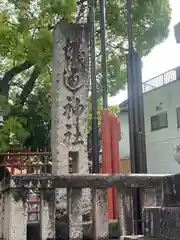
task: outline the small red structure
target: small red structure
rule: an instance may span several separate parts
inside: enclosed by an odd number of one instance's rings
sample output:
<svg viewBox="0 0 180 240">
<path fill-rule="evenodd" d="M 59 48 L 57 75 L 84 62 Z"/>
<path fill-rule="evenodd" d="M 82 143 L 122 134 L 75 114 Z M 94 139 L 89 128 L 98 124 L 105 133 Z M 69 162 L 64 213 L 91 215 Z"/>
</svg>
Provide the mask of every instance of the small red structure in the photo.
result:
<svg viewBox="0 0 180 240">
<path fill-rule="evenodd" d="M 120 173 L 120 160 L 119 149 L 120 129 L 120 122 L 117 116 L 111 112 L 107 109 L 102 111 L 102 173 L 104 173 L 115 174 Z M 117 202 L 116 189 L 109 189 L 108 192 L 108 214 L 109 220 L 116 220 L 117 218 Z"/>
</svg>

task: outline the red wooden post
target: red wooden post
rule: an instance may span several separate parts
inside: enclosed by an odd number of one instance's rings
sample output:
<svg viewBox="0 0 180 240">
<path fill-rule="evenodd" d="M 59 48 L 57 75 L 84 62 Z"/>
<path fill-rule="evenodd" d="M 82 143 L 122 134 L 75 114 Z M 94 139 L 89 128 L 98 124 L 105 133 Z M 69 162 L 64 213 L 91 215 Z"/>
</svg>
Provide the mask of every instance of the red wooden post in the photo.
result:
<svg viewBox="0 0 180 240">
<path fill-rule="evenodd" d="M 102 111 L 102 173 L 108 173 L 112 174 L 112 169 L 111 152 L 111 126 L 110 117 L 111 113 L 107 109 Z M 112 189 L 108 189 L 108 216 L 109 220 L 112 219 L 113 219 L 113 193 Z"/>
<path fill-rule="evenodd" d="M 112 172 L 113 174 L 117 174 L 120 173 L 120 159 L 119 148 L 120 130 L 120 122 L 117 116 L 113 114 L 111 116 L 111 151 L 112 157 L 111 155 L 112 163 Z M 116 220 L 118 219 L 117 199 L 117 193 L 115 188 L 113 188 L 113 219 Z"/>
</svg>

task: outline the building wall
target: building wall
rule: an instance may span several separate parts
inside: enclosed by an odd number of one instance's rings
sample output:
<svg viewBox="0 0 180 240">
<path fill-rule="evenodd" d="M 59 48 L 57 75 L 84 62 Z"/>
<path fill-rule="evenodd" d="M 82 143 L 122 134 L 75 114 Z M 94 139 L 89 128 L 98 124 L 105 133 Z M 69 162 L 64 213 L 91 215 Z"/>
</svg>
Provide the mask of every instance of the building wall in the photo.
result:
<svg viewBox="0 0 180 240">
<path fill-rule="evenodd" d="M 145 122 L 147 154 L 148 171 L 155 173 L 176 173 L 180 172 L 180 165 L 176 163 L 173 157 L 174 153 L 174 148 L 180 144 L 180 128 L 177 127 L 177 121 L 176 108 L 180 106 L 180 81 L 175 81 L 162 87 L 147 93 L 144 96 L 144 108 Z M 157 115 L 155 114 L 166 111 L 167 111 L 168 123 L 168 128 L 166 128 L 151 132 L 151 123 L 150 119 L 152 115 Z M 160 107 L 160 110 L 157 111 L 157 107 Z"/>
<path fill-rule="evenodd" d="M 130 154 L 129 143 L 129 128 L 128 117 L 128 113 L 126 112 L 121 112 L 119 117 L 120 117 L 121 133 L 121 140 L 119 141 L 120 157 L 122 159 L 129 159 Z"/>
<path fill-rule="evenodd" d="M 131 171 L 131 164 L 130 159 L 122 159 L 121 157 L 120 162 L 120 173 L 124 174 L 132 172 Z M 100 163 L 100 173 L 102 173 L 102 166 Z"/>
<path fill-rule="evenodd" d="M 180 173 L 180 165 L 177 164 L 173 157 L 175 147 L 180 144 L 180 128 L 177 127 L 177 123 L 176 108 L 180 106 L 180 81 L 175 81 L 168 84 L 149 92 L 144 95 L 144 113 L 145 119 L 146 141 L 147 160 L 148 170 L 149 173 Z M 127 131 L 128 127 L 128 113 L 121 113 L 120 117 L 122 133 L 128 134 L 120 141 L 120 152 L 121 156 L 129 154 L 129 131 Z M 167 111 L 168 117 L 168 128 L 166 128 L 151 132 L 151 116 L 164 111 Z"/>
<path fill-rule="evenodd" d="M 122 159 L 121 157 L 120 162 L 120 172 L 123 174 L 130 173 L 131 171 L 131 163 L 130 159 Z"/>
</svg>

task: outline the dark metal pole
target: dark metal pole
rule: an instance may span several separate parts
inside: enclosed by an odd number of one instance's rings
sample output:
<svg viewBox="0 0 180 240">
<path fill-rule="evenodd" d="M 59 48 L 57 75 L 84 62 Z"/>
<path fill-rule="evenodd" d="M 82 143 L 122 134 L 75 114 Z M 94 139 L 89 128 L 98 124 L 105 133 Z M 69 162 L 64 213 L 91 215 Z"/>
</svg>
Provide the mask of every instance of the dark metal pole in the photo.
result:
<svg viewBox="0 0 180 240">
<path fill-rule="evenodd" d="M 127 0 L 127 13 L 128 35 L 129 50 L 128 59 L 128 99 L 129 115 L 130 137 L 130 145 L 132 157 L 131 162 L 132 160 L 132 172 L 137 173 L 147 173 L 146 152 L 145 138 L 144 115 L 143 96 L 142 85 L 141 62 L 141 58 L 139 54 L 135 50 L 133 46 L 132 18 L 132 0 Z"/>
<path fill-rule="evenodd" d="M 128 101 L 129 123 L 130 141 L 131 163 L 131 171 L 134 173 L 147 173 L 146 158 L 145 136 L 144 123 L 144 113 L 143 104 L 142 87 L 141 64 L 141 59 L 139 54 L 135 50 L 133 44 L 133 35 L 132 28 L 133 30 L 132 21 L 132 0 L 127 0 L 127 19 L 129 51 L 128 58 Z M 141 206 L 140 191 L 141 190 L 137 189 L 134 194 L 133 201 L 134 209 L 133 207 L 134 213 L 134 234 L 142 234 L 142 226 L 141 222 L 142 218 L 141 213 L 142 215 Z"/>
<path fill-rule="evenodd" d="M 127 27 L 128 39 L 129 51 L 127 60 L 128 74 L 128 82 L 127 80 L 128 86 L 128 104 L 129 124 L 129 128 L 130 144 L 131 164 L 131 172 L 135 173 L 136 172 L 135 161 L 135 155 L 136 155 L 135 151 L 135 147 L 134 134 L 135 130 L 134 121 L 135 123 L 134 114 L 134 107 L 133 90 L 134 92 L 133 85 L 133 70 L 132 72 L 133 66 L 132 67 L 133 57 L 133 51 L 134 53 L 133 44 L 132 24 L 132 0 L 127 0 Z"/>
<path fill-rule="evenodd" d="M 134 129 L 130 133 L 131 138 L 134 143 L 132 143 L 132 150 L 133 154 L 132 161 L 132 172 L 137 173 L 147 173 L 146 152 L 145 136 L 144 117 L 143 97 L 142 88 L 141 63 L 141 59 L 140 55 L 136 52 L 135 53 L 134 49 L 129 53 L 132 57 L 129 61 L 129 67 L 131 72 L 131 76 L 133 76 L 128 79 L 130 87 L 127 87 L 131 89 L 131 95 L 130 99 L 131 99 L 129 107 L 129 112 L 131 113 L 132 117 L 129 121 L 130 121 L 130 131 L 132 127 Z M 134 125 L 134 127 L 131 126 Z"/>
<path fill-rule="evenodd" d="M 134 60 L 136 64 L 136 72 L 135 77 L 136 75 L 136 80 L 134 84 L 136 85 L 137 93 L 136 98 L 137 98 L 136 102 L 137 110 L 138 123 L 139 123 L 137 135 L 138 141 L 137 139 L 138 145 L 138 151 L 139 157 L 138 155 L 139 163 L 139 168 L 138 168 L 140 173 L 147 173 L 147 166 L 146 147 L 145 133 L 144 114 L 144 107 L 143 98 L 142 79 L 142 67 L 141 58 L 139 54 L 137 52 L 135 55 L 135 60 Z"/>
<path fill-rule="evenodd" d="M 107 76 L 107 70 L 106 53 L 106 36 L 105 19 L 105 0 L 99 0 L 100 14 L 100 30 L 101 48 L 101 61 L 102 79 L 102 89 L 103 105 L 103 109 L 109 108 L 108 107 L 108 99 Z"/>
<path fill-rule="evenodd" d="M 133 63 L 133 56 L 132 51 L 129 50 L 128 59 L 128 112 L 129 118 L 128 116 L 129 122 L 129 130 L 130 146 L 130 150 L 131 168 L 131 172 L 134 173 L 138 173 L 138 167 L 137 154 L 138 152 L 136 138 L 136 125 L 135 121 L 136 121 L 134 109 L 135 105 L 134 98 L 134 93 L 135 89 L 133 89 L 133 74 L 134 76 L 133 66 L 132 61 Z M 133 222 L 134 234 L 136 235 L 141 233 L 141 209 L 140 194 L 139 189 L 134 190 L 133 199 Z"/>
<path fill-rule="evenodd" d="M 95 41 L 95 17 L 94 0 L 92 0 L 89 5 L 90 28 L 90 50 L 91 58 L 90 56 L 91 62 L 91 77 L 92 97 L 92 172 L 95 173 L 99 173 L 99 153 L 98 144 L 99 140 L 98 127 L 97 105 L 97 98 L 96 79 L 96 60 Z"/>
<path fill-rule="evenodd" d="M 129 111 L 131 111 L 133 116 L 133 124 L 132 122 L 130 123 L 134 125 L 134 131 L 129 135 L 133 138 L 130 141 L 131 144 L 133 141 L 132 147 L 133 155 L 131 163 L 132 163 L 132 172 L 137 173 L 145 173 L 146 171 L 144 168 L 144 161 L 147 159 L 144 156 L 143 151 L 144 151 L 142 139 L 142 135 L 141 120 L 141 116 L 143 113 L 140 108 L 142 106 L 139 100 L 140 100 L 139 89 L 139 85 L 141 85 L 141 90 L 142 88 L 142 83 L 139 78 L 138 71 L 139 70 L 138 65 L 139 55 L 133 49 L 132 51 L 132 61 L 129 63 L 131 68 L 132 74 L 131 85 L 132 83 L 132 103 L 130 108 Z M 137 188 L 134 192 L 134 199 L 133 197 L 134 206 L 133 211 L 134 209 L 134 233 L 137 234 L 142 234 L 142 217 L 141 194 L 140 189 Z M 132 125 L 130 129 L 131 131 L 132 127 Z"/>
</svg>

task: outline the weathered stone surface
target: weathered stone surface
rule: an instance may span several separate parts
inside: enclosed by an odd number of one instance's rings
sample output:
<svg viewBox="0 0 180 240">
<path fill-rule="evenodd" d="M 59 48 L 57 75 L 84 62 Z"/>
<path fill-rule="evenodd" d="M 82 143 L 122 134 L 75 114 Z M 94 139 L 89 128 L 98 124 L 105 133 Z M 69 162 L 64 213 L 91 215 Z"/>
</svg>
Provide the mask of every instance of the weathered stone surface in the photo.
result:
<svg viewBox="0 0 180 240">
<path fill-rule="evenodd" d="M 68 204 L 69 230 L 69 238 L 70 240 L 77 239 L 82 239 L 83 235 L 83 231 L 82 210 L 82 204 L 81 200 L 82 196 L 82 190 L 80 189 L 68 189 L 67 200 L 68 198 Z"/>
<path fill-rule="evenodd" d="M 1 191 L 1 182 L 0 185 L 0 240 L 3 236 L 3 229 L 4 215 L 4 201 L 3 197 L 4 197 L 3 193 Z"/>
<path fill-rule="evenodd" d="M 180 208 L 178 207 L 145 207 L 143 211 L 143 217 L 144 227 L 143 232 L 144 236 L 153 237 L 155 237 L 159 239 L 172 239 L 170 240 L 176 239 L 180 239 Z"/>
<path fill-rule="evenodd" d="M 162 199 L 161 206 L 169 206 L 175 207 L 180 206 L 180 175 L 178 174 L 176 174 L 171 177 L 169 177 L 165 178 L 162 184 Z"/>
<path fill-rule="evenodd" d="M 97 189 L 98 190 L 92 189 L 92 200 L 93 204 L 92 209 L 93 230 L 94 239 L 108 239 L 109 237 L 108 217 L 108 205 L 107 190 Z"/>
<path fill-rule="evenodd" d="M 40 198 L 40 221 L 41 235 L 41 239 L 44 240 L 51 239 L 55 239 L 55 192 L 52 192 L 52 194 L 48 201 L 45 200 L 44 197 L 43 191 L 41 191 Z"/>
<path fill-rule="evenodd" d="M 118 210 L 119 216 L 120 227 L 119 232 L 122 235 L 129 235 L 133 233 L 133 200 L 132 189 L 118 189 L 117 195 L 118 197 L 118 204 L 119 212 Z"/>
<path fill-rule="evenodd" d="M 132 235 L 130 236 L 121 236 L 121 240 L 155 240 L 155 238 L 151 238 L 143 236 L 144 235 L 140 235 L 134 236 L 136 235 Z"/>
<path fill-rule="evenodd" d="M 53 164 L 52 165 L 52 171 L 58 175 L 69 173 L 69 161 L 70 153 L 77 153 L 73 160 L 73 164 L 77 159 L 75 170 L 75 172 L 82 173 L 88 173 L 89 171 L 88 167 L 87 148 L 87 133 L 86 131 L 88 94 L 89 86 L 89 53 L 88 26 L 79 24 L 70 24 L 62 22 L 57 24 L 54 31 L 53 56 L 53 72 L 52 95 L 52 134 L 51 139 Z M 57 204 L 57 208 L 66 208 L 66 191 L 62 189 L 58 191 L 58 199 L 62 199 Z M 82 196 L 87 195 L 88 191 L 83 191 Z"/>
<path fill-rule="evenodd" d="M 53 62 L 52 66 L 53 70 L 52 93 L 52 125 L 51 134 L 52 156 L 52 172 L 58 176 L 72 172 L 81 174 L 82 173 L 89 173 L 89 170 L 87 154 L 87 128 L 86 128 L 88 109 L 89 78 L 89 28 L 87 24 L 71 24 L 64 22 L 59 22 L 54 29 L 53 46 Z M 57 189 L 56 207 L 57 211 L 69 215 L 69 239 L 82 239 L 82 215 L 86 213 L 91 205 L 89 190 L 83 189 L 72 189 L 71 186 L 68 190 L 68 200 L 66 189 Z M 72 167 L 69 164 L 71 158 Z M 58 212 L 55 216 L 60 217 Z"/>
<path fill-rule="evenodd" d="M 158 195 L 159 197 L 159 191 L 157 194 L 157 188 L 146 188 L 142 190 L 142 202 L 144 207 L 160 206 L 159 205 L 159 200 Z M 162 199 L 162 197 L 160 196 L 161 197 L 160 202 Z"/>
<path fill-rule="evenodd" d="M 21 200 L 17 201 L 13 198 L 13 195 L 11 191 L 9 192 L 8 201 L 8 205 L 7 209 L 9 210 L 8 217 L 9 215 L 9 221 L 8 223 L 7 221 L 5 226 L 8 230 L 8 234 L 6 235 L 8 240 L 26 240 L 27 238 L 27 221 L 28 217 L 27 212 L 27 203 L 22 202 Z"/>
<path fill-rule="evenodd" d="M 160 186 L 158 186 L 155 188 L 151 188 L 145 189 L 145 197 L 144 206 L 164 206 L 175 207 L 180 206 L 180 186 L 179 184 L 180 180 L 180 176 L 179 174 L 175 174 L 177 175 L 169 176 L 165 177 L 162 181 Z"/>
<path fill-rule="evenodd" d="M 162 181 L 168 177 L 173 177 L 173 175 L 165 174 L 159 174 L 161 175 L 153 174 L 112 174 L 114 175 L 108 174 L 90 174 L 84 173 L 66 174 L 62 173 L 61 175 L 53 174 L 52 175 L 48 174 L 43 174 L 39 175 L 33 174 L 29 174 L 22 176 L 13 176 L 12 179 L 17 183 L 12 185 L 13 189 L 14 188 L 25 186 L 26 187 L 30 187 L 31 183 L 39 181 L 41 185 L 45 188 L 49 186 L 55 188 L 93 188 L 91 187 L 98 188 L 118 187 L 129 188 L 136 188 L 138 187 L 147 188 L 159 186 L 162 186 Z"/>
<path fill-rule="evenodd" d="M 6 192 L 4 192 L 3 197 L 3 203 L 4 207 L 3 212 L 4 213 L 3 220 L 3 238 L 7 239 L 9 236 L 10 229 L 8 228 L 12 227 L 10 225 L 10 204 L 11 204 L 9 195 L 8 191 Z"/>
</svg>

